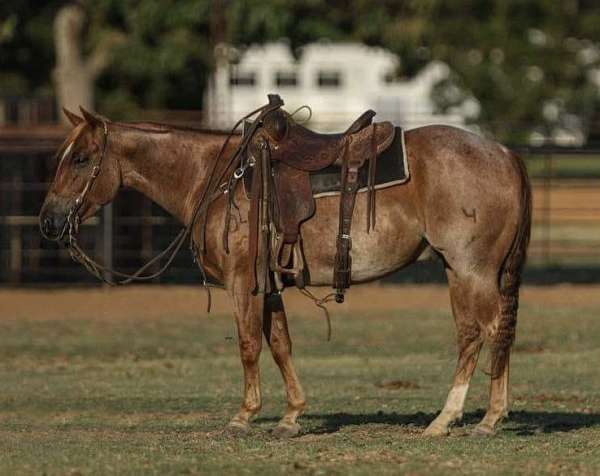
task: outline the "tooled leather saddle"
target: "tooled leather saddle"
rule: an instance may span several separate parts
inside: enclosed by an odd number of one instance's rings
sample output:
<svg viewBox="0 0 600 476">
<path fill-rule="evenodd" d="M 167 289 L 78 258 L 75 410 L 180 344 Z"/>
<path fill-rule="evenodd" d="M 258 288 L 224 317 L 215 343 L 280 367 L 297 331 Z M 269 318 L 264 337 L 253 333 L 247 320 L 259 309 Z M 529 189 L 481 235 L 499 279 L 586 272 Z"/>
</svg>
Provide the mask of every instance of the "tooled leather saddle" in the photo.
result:
<svg viewBox="0 0 600 476">
<path fill-rule="evenodd" d="M 290 277 L 299 288 L 304 288 L 307 280 L 300 229 L 302 223 L 311 218 L 315 212 L 315 201 L 311 184 L 311 174 L 333 166 L 340 167 L 341 189 L 335 264 L 333 279 L 337 302 L 343 302 L 345 290 L 351 285 L 351 223 L 358 186 L 359 169 L 368 167 L 368 194 L 367 232 L 375 226 L 375 211 L 374 182 L 377 157 L 388 148 L 394 139 L 395 127 L 389 122 L 372 123 L 375 111 L 367 110 L 342 134 L 319 134 L 297 123 L 281 107 L 284 103 L 278 95 L 269 95 L 269 102 L 274 108 L 263 117 L 250 140 L 247 153 L 252 164 L 252 176 L 249 196 L 251 200 L 249 223 L 250 229 L 249 244 L 251 292 L 269 294 L 275 290 L 282 290 Z"/>
</svg>

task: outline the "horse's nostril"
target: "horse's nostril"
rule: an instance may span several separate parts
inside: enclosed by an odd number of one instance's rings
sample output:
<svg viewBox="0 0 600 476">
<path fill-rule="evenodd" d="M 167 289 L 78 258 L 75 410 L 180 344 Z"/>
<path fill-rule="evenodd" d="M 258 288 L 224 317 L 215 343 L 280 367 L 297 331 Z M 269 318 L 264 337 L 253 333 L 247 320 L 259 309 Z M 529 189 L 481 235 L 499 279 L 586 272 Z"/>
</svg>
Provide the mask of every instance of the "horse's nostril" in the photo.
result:
<svg viewBox="0 0 600 476">
<path fill-rule="evenodd" d="M 43 221 L 43 231 L 48 234 L 52 231 L 52 220 L 48 217 L 46 217 Z"/>
<path fill-rule="evenodd" d="M 42 219 L 41 224 L 41 229 L 42 233 L 45 237 L 49 239 L 53 239 L 54 235 L 56 234 L 56 230 L 55 223 L 52 218 L 53 217 L 47 216 Z"/>
</svg>

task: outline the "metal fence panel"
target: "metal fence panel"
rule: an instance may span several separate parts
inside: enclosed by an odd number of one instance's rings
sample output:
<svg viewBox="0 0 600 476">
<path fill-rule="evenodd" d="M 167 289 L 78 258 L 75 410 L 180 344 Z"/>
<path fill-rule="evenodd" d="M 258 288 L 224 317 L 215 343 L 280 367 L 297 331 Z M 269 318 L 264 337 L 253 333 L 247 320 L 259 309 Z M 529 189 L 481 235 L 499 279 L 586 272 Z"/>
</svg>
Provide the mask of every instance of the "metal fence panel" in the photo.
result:
<svg viewBox="0 0 600 476">
<path fill-rule="evenodd" d="M 37 128 L 33 130 L 3 130 L 0 136 L 0 283 L 9 284 L 40 283 L 76 283 L 93 281 L 78 264 L 71 260 L 66 250 L 43 239 L 39 233 L 37 216 L 55 166 L 53 154 L 64 137 L 64 130 L 57 128 Z M 529 266 L 573 266 L 600 267 L 600 149 L 550 149 L 516 148 L 526 159 L 532 178 L 534 204 L 532 237 Z M 134 270 L 165 247 L 177 232 L 179 225 L 165 211 L 134 191 L 122 191 L 113 204 L 82 227 L 80 243 L 100 260 L 125 271 Z M 160 279 L 177 282 L 199 280 L 189 252 L 185 251 L 178 256 L 170 270 Z"/>
</svg>

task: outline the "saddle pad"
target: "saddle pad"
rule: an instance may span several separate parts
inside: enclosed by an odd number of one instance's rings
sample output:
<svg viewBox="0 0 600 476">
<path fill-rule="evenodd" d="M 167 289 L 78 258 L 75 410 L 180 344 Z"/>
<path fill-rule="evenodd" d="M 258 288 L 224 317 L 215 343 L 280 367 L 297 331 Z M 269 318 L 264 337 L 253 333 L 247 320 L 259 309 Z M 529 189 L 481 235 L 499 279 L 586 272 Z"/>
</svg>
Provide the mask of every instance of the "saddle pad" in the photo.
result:
<svg viewBox="0 0 600 476">
<path fill-rule="evenodd" d="M 406 154 L 405 145 L 404 130 L 400 127 L 395 127 L 395 135 L 392 144 L 377 158 L 375 178 L 375 189 L 378 190 L 407 182 L 410 176 Z M 339 195 L 341 188 L 341 168 L 336 166 L 331 166 L 319 171 L 310 173 L 310 177 L 313 194 L 315 198 L 326 196 Z M 359 171 L 359 188 L 358 192 L 363 192 L 367 190 L 368 180 L 368 160 Z"/>
<path fill-rule="evenodd" d="M 405 146 L 404 130 L 400 127 L 395 127 L 395 135 L 392 143 L 377 159 L 375 178 L 375 189 L 377 190 L 405 183 L 409 180 L 410 176 Z M 310 178 L 313 196 L 317 198 L 325 196 L 339 195 L 341 187 L 341 168 L 333 165 L 319 171 L 310 173 Z M 367 190 L 368 178 L 368 160 L 359 171 L 359 193 Z M 248 168 L 243 178 L 244 189 L 246 197 L 250 197 L 251 193 L 252 173 L 252 168 Z M 249 125 L 245 123 L 244 128 Z"/>
</svg>

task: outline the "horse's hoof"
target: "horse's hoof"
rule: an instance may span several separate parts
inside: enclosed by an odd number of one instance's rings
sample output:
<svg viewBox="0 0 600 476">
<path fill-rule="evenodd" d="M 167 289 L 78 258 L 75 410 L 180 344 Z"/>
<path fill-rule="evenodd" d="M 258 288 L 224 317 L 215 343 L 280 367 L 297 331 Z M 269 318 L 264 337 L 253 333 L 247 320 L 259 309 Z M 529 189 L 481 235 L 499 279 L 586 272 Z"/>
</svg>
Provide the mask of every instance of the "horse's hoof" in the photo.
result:
<svg viewBox="0 0 600 476">
<path fill-rule="evenodd" d="M 232 436 L 244 436 L 248 434 L 250 430 L 250 425 L 234 418 L 225 428 L 225 433 Z"/>
<path fill-rule="evenodd" d="M 301 428 L 299 424 L 295 423 L 289 424 L 291 423 L 279 423 L 272 431 L 272 435 L 277 438 L 285 439 L 290 438 L 297 436 L 300 432 Z"/>
<path fill-rule="evenodd" d="M 436 424 L 433 422 L 423 431 L 423 436 L 428 437 L 439 437 L 448 436 L 450 432 L 449 426 L 447 426 Z"/>
<path fill-rule="evenodd" d="M 471 432 L 472 437 L 473 436 L 482 437 L 488 437 L 493 436 L 497 433 L 496 432 L 491 426 L 484 424 L 478 424 Z"/>
</svg>

